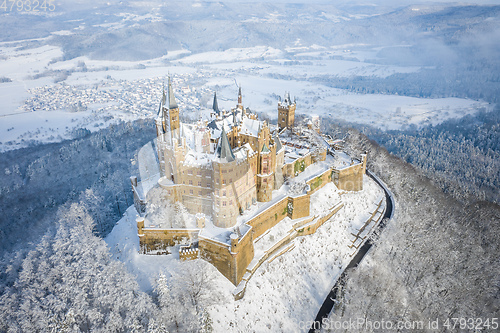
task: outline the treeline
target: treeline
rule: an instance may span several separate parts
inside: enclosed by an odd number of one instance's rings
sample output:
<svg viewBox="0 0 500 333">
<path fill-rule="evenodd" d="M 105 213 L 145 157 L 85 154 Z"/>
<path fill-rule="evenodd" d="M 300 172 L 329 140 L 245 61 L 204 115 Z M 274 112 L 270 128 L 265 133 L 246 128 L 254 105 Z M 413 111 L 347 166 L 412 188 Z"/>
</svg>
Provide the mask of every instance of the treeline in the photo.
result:
<svg viewBox="0 0 500 333">
<path fill-rule="evenodd" d="M 347 145 L 357 152 L 367 151 L 370 157 L 368 167 L 383 179 L 396 197 L 396 209 L 394 218 L 376 241 L 376 245 L 359 267 L 348 273 L 339 301 L 330 317 L 331 320 L 344 322 L 351 319 L 355 322 L 360 318 L 369 321 L 413 322 L 418 321 L 425 323 L 422 331 L 433 331 L 427 326 L 429 321 L 439 320 L 439 330 L 445 330 L 443 325 L 448 318 L 480 318 L 484 320 L 498 316 L 500 309 L 500 263 L 497 258 L 500 247 L 500 207 L 492 203 L 480 201 L 464 205 L 445 193 L 420 171 L 407 163 L 392 155 L 362 134 L 353 130 L 347 138 Z M 356 329 L 349 327 L 349 332 L 378 331 L 362 325 Z M 461 331 L 471 331 L 469 326 Z M 460 331 L 457 325 L 452 331 Z"/>
<path fill-rule="evenodd" d="M 0 251 L 12 249 L 18 242 L 33 241 L 45 233 L 46 229 L 53 225 L 54 214 L 60 205 L 67 202 L 84 202 L 96 223 L 95 232 L 102 237 L 111 231 L 114 224 L 125 210 L 133 202 L 130 185 L 128 178 L 131 172 L 131 162 L 136 151 L 155 136 L 153 122 L 145 120 L 139 120 L 134 122 L 120 123 L 91 134 L 82 132 L 80 138 L 55 144 L 42 145 L 2 153 L 0 160 L 0 169 L 3 175 L 0 179 L 0 199 L 2 212 L 0 216 Z"/>
<path fill-rule="evenodd" d="M 427 126 L 419 130 L 393 131 L 382 131 L 377 129 L 366 127 L 361 128 L 364 134 L 375 140 L 389 151 L 422 170 L 424 174 L 430 178 L 446 192 L 465 203 L 480 199 L 500 203 L 500 171 L 500 108 L 492 112 L 481 112 L 458 119 L 452 119 L 435 126 Z"/>
</svg>

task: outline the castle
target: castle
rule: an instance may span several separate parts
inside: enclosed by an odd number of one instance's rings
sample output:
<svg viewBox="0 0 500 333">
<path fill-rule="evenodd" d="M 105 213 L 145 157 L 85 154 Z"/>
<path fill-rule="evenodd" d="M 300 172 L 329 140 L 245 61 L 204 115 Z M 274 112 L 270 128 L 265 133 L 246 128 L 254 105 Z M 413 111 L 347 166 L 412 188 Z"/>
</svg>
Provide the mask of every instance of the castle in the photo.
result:
<svg viewBox="0 0 500 333">
<path fill-rule="evenodd" d="M 219 109 L 216 93 L 209 119 L 191 124 L 181 123 L 179 116 L 180 111 L 173 92 L 172 84 L 169 77 L 167 92 L 164 90 L 155 122 L 157 135 L 156 150 L 159 172 L 154 188 L 159 188 L 169 202 L 181 203 L 193 217 L 194 222 L 188 225 L 172 225 L 167 228 L 155 226 L 148 222 L 147 202 L 153 186 L 145 187 L 145 180 L 138 181 L 137 177 L 131 177 L 135 205 L 140 215 L 137 220 L 141 251 L 145 253 L 156 253 L 164 251 L 169 247 L 180 244 L 179 255 L 181 259 L 203 258 L 210 262 L 236 286 L 243 280 L 254 257 L 254 240 L 285 218 L 300 222 L 302 226 L 309 222 L 316 229 L 327 217 L 309 217 L 310 195 L 331 181 L 341 190 L 361 190 L 366 166 L 366 154 L 356 161 L 342 152 L 334 153 L 329 140 L 320 134 L 318 116 L 306 125 L 295 125 L 296 102 L 292 100 L 288 92 L 278 103 L 278 126 L 273 126 L 259 120 L 257 115 L 243 106 L 242 95 L 240 86 L 236 106 L 228 111 Z"/>
</svg>

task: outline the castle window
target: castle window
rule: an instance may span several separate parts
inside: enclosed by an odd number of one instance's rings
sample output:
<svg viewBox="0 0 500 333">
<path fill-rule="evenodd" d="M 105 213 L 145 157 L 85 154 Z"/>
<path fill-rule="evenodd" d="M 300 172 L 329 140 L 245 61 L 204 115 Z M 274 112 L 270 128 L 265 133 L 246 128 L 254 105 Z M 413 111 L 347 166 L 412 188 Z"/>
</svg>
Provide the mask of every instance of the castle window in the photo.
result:
<svg viewBox="0 0 500 333">
<path fill-rule="evenodd" d="M 193 174 L 192 170 L 188 170 L 188 175 L 192 175 Z"/>
<path fill-rule="evenodd" d="M 263 180 L 264 183 L 267 183 L 267 179 L 265 177 Z"/>
<path fill-rule="evenodd" d="M 226 206 L 226 201 L 223 201 L 223 206 Z"/>
<path fill-rule="evenodd" d="M 201 187 L 202 185 L 201 181 L 198 181 L 198 186 Z"/>
<path fill-rule="evenodd" d="M 193 184 L 192 180 L 189 180 L 189 185 L 193 185 Z"/>
<path fill-rule="evenodd" d="M 226 191 L 223 191 L 223 195 L 225 198 L 226 195 Z"/>
<path fill-rule="evenodd" d="M 197 175 L 200 176 L 201 176 L 202 172 L 201 174 L 201 171 L 197 171 Z"/>
<path fill-rule="evenodd" d="M 222 181 L 223 185 L 226 185 L 226 180 L 224 180 Z"/>
<path fill-rule="evenodd" d="M 221 173 L 226 173 L 228 171 L 226 170 L 222 170 Z"/>
<path fill-rule="evenodd" d="M 189 192 L 192 196 L 193 193 L 193 190 L 191 190 L 193 189 L 189 190 Z"/>
</svg>

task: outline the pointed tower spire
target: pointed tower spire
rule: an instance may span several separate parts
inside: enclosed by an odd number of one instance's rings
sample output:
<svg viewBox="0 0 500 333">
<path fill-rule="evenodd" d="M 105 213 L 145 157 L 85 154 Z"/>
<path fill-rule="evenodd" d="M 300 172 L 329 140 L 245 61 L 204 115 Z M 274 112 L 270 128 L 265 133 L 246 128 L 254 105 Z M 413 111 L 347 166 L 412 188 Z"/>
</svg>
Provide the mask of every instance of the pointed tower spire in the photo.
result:
<svg viewBox="0 0 500 333">
<path fill-rule="evenodd" d="M 235 157 L 233 153 L 223 124 L 220 139 L 220 143 L 217 149 L 217 156 L 221 159 L 226 159 L 227 162 L 231 162 L 235 160 Z"/>
<path fill-rule="evenodd" d="M 166 102 L 166 96 L 164 82 L 163 83 L 162 88 L 163 86 L 162 97 L 162 106 L 165 106 Z"/>
<path fill-rule="evenodd" d="M 243 110 L 242 98 L 241 85 L 239 87 L 238 97 L 238 101 L 237 108 L 240 108 L 238 109 Z"/>
<path fill-rule="evenodd" d="M 219 114 L 220 113 L 217 100 L 216 92 L 214 92 L 213 109 L 213 111 L 217 114 Z"/>
<path fill-rule="evenodd" d="M 178 108 L 173 91 L 172 82 L 171 84 L 171 79 L 169 76 L 168 81 L 168 87 L 169 91 L 168 96 L 169 103 L 168 108 L 170 109 L 174 109 Z"/>
</svg>

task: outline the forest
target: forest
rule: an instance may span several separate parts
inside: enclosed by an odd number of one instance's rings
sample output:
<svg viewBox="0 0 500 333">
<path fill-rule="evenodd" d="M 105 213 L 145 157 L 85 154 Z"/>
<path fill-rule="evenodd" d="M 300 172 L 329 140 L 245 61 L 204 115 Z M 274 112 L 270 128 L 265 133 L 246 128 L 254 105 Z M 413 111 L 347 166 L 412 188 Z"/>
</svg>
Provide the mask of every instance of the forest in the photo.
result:
<svg viewBox="0 0 500 333">
<path fill-rule="evenodd" d="M 448 120 L 436 126 L 429 125 L 422 128 L 416 128 L 400 131 L 383 131 L 370 127 L 358 127 L 363 133 L 383 146 L 391 153 L 401 158 L 419 169 L 445 191 L 464 204 L 472 203 L 477 200 L 483 200 L 500 203 L 500 194 L 498 190 L 500 186 L 500 111 L 498 107 L 491 112 L 481 111 L 474 115 L 469 115 L 462 118 Z"/>
<path fill-rule="evenodd" d="M 0 178 L 0 200 L 2 204 L 2 213 L 0 217 L 0 251 L 10 250 L 18 244 L 18 240 L 35 241 L 49 227 L 53 225 L 54 215 L 61 204 L 72 202 L 84 202 L 95 221 L 96 234 L 103 237 L 110 232 L 114 224 L 125 210 L 133 202 L 128 178 L 131 174 L 132 160 L 136 151 L 151 139 L 155 132 L 152 121 L 139 120 L 128 123 L 123 122 L 92 134 L 86 130 L 78 130 L 74 132 L 75 139 L 51 144 L 41 145 L 5 152 L 0 160 L 0 168 L 4 176 Z"/>
</svg>

